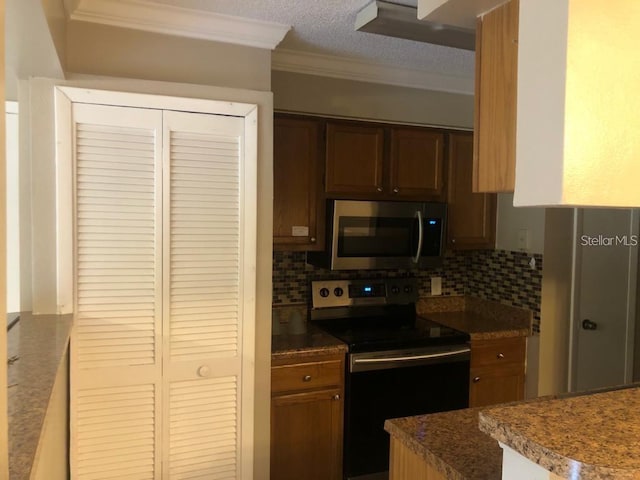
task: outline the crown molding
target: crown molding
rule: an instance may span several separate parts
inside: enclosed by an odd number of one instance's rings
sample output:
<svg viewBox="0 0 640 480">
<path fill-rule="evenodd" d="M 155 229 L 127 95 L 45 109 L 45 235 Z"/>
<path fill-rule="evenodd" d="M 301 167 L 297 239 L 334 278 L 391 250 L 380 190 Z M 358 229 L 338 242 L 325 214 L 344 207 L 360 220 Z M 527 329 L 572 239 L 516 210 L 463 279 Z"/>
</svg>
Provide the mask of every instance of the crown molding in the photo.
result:
<svg viewBox="0 0 640 480">
<path fill-rule="evenodd" d="M 66 0 L 66 6 L 71 20 L 88 22 L 165 34 L 222 42 L 272 50 L 280 43 L 291 27 L 287 25 L 232 16 L 156 3 L 145 0 Z"/>
<path fill-rule="evenodd" d="M 273 70 L 366 82 L 429 90 L 441 91 L 451 93 L 474 95 L 474 79 L 440 74 L 416 69 L 401 68 L 373 62 L 368 62 L 351 58 L 295 51 L 291 50 L 277 49 L 272 54 L 272 66 Z"/>
</svg>

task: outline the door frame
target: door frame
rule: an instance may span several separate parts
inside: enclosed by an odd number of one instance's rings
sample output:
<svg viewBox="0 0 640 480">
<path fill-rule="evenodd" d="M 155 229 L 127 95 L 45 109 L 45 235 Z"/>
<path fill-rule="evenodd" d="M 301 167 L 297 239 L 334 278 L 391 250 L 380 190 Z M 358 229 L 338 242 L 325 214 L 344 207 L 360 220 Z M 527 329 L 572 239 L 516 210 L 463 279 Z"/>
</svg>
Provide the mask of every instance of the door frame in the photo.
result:
<svg viewBox="0 0 640 480">
<path fill-rule="evenodd" d="M 254 227 L 249 231 L 243 233 L 243 250 L 255 253 L 250 261 L 242 262 L 242 285 L 252 286 L 243 297 L 244 320 L 249 327 L 243 329 L 242 341 L 241 416 L 239 436 L 240 472 L 242 478 L 249 480 L 255 477 L 254 462 L 256 453 L 254 447 L 255 402 L 256 398 L 255 385 L 257 277 L 258 181 L 258 104 L 234 102 L 82 88 L 56 85 L 54 89 L 55 146 L 56 208 L 56 298 L 58 313 L 73 313 L 74 299 L 74 228 L 73 173 L 72 130 L 72 103 L 97 104 L 148 109 L 166 110 L 238 117 L 244 119 L 244 133 L 241 145 L 244 159 L 243 166 L 244 183 L 240 187 L 245 203 L 254 207 L 243 209 L 244 225 Z"/>
</svg>

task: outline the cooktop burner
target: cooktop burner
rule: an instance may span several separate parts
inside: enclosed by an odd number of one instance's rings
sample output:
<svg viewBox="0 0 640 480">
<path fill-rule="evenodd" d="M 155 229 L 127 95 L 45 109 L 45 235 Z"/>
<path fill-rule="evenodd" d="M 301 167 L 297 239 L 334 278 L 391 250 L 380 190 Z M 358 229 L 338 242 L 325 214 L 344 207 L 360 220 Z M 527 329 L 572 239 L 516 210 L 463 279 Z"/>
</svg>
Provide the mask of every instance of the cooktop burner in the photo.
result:
<svg viewBox="0 0 640 480">
<path fill-rule="evenodd" d="M 469 339 L 469 335 L 416 315 L 415 304 L 417 297 L 417 287 L 415 279 L 393 279 L 389 280 L 369 280 L 322 282 L 312 282 L 314 307 L 311 313 L 311 318 L 317 326 L 349 345 L 350 352 L 363 352 L 466 343 Z"/>
</svg>

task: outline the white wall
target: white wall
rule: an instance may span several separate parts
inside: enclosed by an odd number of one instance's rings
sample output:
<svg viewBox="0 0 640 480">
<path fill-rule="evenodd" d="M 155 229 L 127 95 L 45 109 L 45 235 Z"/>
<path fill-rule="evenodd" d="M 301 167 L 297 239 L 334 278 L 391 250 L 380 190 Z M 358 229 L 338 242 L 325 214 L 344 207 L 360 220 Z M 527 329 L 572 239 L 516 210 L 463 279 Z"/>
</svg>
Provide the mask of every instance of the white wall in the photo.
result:
<svg viewBox="0 0 640 480">
<path fill-rule="evenodd" d="M 18 106 L 16 102 L 6 102 L 6 193 L 7 211 L 6 215 L 7 243 L 7 280 L 7 312 L 21 312 L 20 283 L 20 223 L 19 174 L 19 148 L 18 125 Z"/>
<path fill-rule="evenodd" d="M 537 207 L 513 207 L 513 194 L 506 193 L 498 195 L 497 228 L 497 233 L 496 248 L 502 250 L 516 251 L 523 250 L 520 246 L 518 240 L 519 235 L 524 229 L 527 233 L 528 241 L 528 248 L 523 249 L 530 253 L 542 254 L 544 250 L 545 220 L 545 209 Z"/>
<path fill-rule="evenodd" d="M 409 123 L 467 129 L 473 128 L 473 96 L 364 82 L 277 71 L 273 71 L 271 82 L 274 99 L 274 106 L 276 110 L 402 123 Z"/>
</svg>

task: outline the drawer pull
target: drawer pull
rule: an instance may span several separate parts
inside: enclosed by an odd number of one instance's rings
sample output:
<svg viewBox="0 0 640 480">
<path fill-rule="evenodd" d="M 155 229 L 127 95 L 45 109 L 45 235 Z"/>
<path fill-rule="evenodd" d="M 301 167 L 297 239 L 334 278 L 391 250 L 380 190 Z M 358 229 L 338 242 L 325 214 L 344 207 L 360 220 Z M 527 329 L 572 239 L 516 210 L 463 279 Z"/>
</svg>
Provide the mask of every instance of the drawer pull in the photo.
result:
<svg viewBox="0 0 640 480">
<path fill-rule="evenodd" d="M 480 377 L 478 376 L 477 376 L 473 378 L 473 382 L 476 383 L 480 381 Z"/>
<path fill-rule="evenodd" d="M 333 396 L 333 400 L 337 401 L 341 399 L 339 398 L 341 398 L 339 394 L 337 394 Z"/>
<path fill-rule="evenodd" d="M 497 359 L 502 359 L 504 358 L 504 354 L 502 353 L 498 353 L 497 355 Z"/>
<path fill-rule="evenodd" d="M 312 377 L 310 375 L 306 375 L 303 377 L 303 381 L 306 382 L 307 382 L 311 381 Z"/>
</svg>

